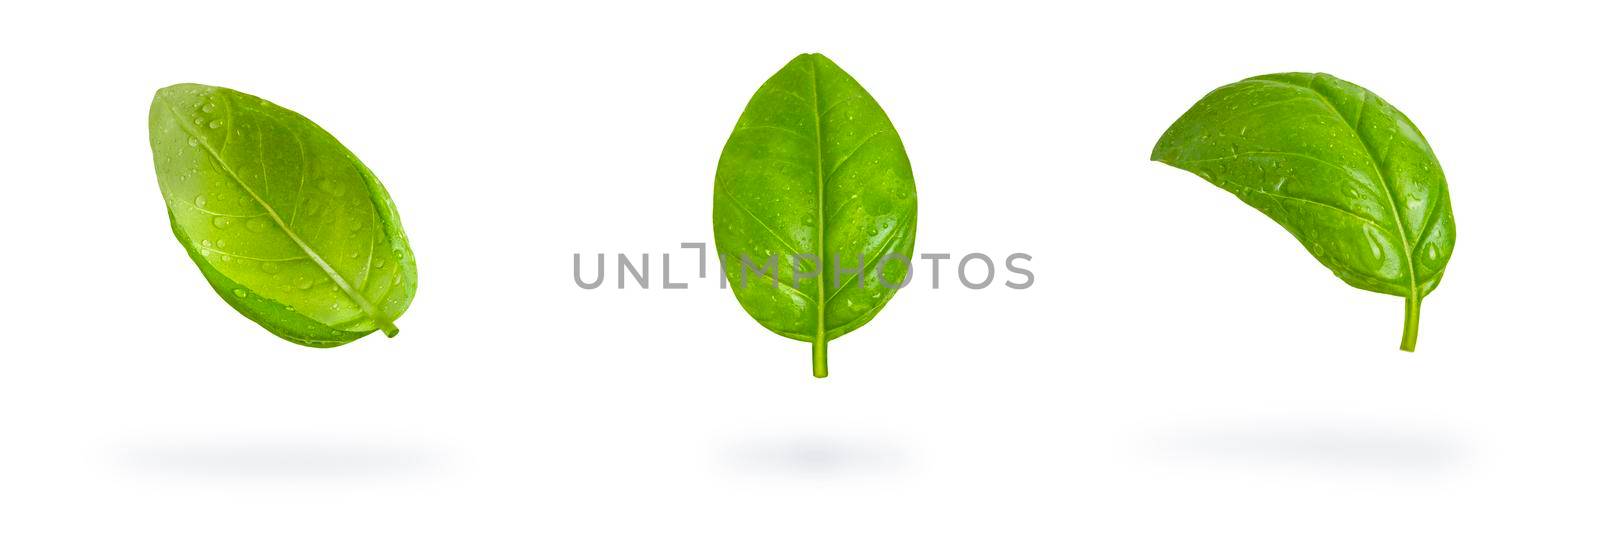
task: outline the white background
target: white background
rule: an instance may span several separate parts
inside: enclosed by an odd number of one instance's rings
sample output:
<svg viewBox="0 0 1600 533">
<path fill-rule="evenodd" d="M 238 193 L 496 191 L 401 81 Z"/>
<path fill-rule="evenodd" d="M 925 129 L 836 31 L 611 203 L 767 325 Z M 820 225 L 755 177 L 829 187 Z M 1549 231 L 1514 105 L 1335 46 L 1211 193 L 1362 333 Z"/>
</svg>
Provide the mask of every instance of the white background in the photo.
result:
<svg viewBox="0 0 1600 533">
<path fill-rule="evenodd" d="M 1486 8 L 1457 3 L 1103 2 L 1093 8 L 980 2 L 963 5 L 828 3 L 669 5 L 493 6 L 455 0 L 428 7 L 323 2 L 10 4 L 0 14 L 3 277 L 0 354 L 0 531 L 1568 531 L 1595 531 L 1600 472 L 1600 363 L 1595 356 L 1596 70 L 1593 8 L 1527 1 Z M 576 288 L 571 254 L 675 252 L 680 241 L 708 241 L 715 158 L 750 94 L 797 52 L 827 53 L 868 88 L 895 121 L 913 161 L 921 203 L 917 252 L 1033 254 L 1034 288 L 963 290 L 946 271 L 940 291 L 916 282 L 867 326 L 831 344 L 833 378 L 810 378 L 807 346 L 766 332 L 709 280 L 682 291 Z M 372 166 L 394 195 L 419 260 L 421 288 L 395 339 L 374 336 L 335 350 L 305 349 L 277 339 L 224 305 L 170 235 L 147 148 L 146 107 L 154 90 L 179 81 L 221 85 L 260 95 L 314 118 Z M 1346 287 L 1269 220 L 1196 176 L 1146 160 L 1165 127 L 1210 89 L 1251 75 L 1322 70 L 1366 86 L 1405 111 L 1429 138 L 1447 173 L 1460 241 L 1441 287 L 1425 301 L 1417 353 L 1398 352 L 1403 301 Z"/>
</svg>

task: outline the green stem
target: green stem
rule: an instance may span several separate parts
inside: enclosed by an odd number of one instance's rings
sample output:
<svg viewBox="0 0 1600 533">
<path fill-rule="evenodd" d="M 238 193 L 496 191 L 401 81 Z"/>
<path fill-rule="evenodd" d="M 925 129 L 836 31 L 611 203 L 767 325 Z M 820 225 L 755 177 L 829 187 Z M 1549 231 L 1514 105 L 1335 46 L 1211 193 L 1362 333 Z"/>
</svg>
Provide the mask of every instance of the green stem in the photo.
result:
<svg viewBox="0 0 1600 533">
<path fill-rule="evenodd" d="M 828 376 L 827 359 L 827 341 L 825 337 L 819 336 L 813 343 L 812 361 L 814 378 L 824 378 Z"/>
<path fill-rule="evenodd" d="M 1407 297 L 1406 302 L 1405 324 L 1400 349 L 1407 352 L 1413 352 L 1415 347 L 1419 326 L 1421 297 Z"/>
</svg>

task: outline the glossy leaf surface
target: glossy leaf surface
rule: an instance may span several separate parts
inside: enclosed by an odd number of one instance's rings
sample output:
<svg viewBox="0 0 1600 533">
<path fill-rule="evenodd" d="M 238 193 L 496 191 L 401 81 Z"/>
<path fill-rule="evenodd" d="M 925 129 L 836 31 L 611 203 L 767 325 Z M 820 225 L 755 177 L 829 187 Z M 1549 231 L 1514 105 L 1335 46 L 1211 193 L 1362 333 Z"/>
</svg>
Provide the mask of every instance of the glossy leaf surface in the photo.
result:
<svg viewBox="0 0 1600 533">
<path fill-rule="evenodd" d="M 1404 297 L 1407 303 L 1401 348 L 1414 349 L 1421 302 L 1439 283 L 1455 243 L 1455 228 L 1445 177 L 1429 144 L 1406 116 L 1378 96 L 1358 86 L 1326 74 L 1286 73 L 1262 76 L 1223 86 L 1204 97 L 1169 128 L 1153 150 L 1152 159 L 1189 171 L 1230 192 L 1278 222 L 1339 278 L 1357 288 Z"/>
<path fill-rule="evenodd" d="M 237 311 L 284 339 L 311 347 L 336 347 L 378 330 L 396 335 L 395 321 L 411 304 L 417 281 L 415 264 L 397 212 L 387 192 L 370 170 L 332 136 L 305 117 L 254 96 L 219 87 L 180 84 L 157 91 L 149 112 L 150 141 L 160 188 L 164 196 L 174 234 L 218 294 Z"/>
<path fill-rule="evenodd" d="M 713 219 L 716 247 L 724 262 L 725 277 L 742 307 L 766 328 L 785 337 L 813 343 L 813 375 L 826 377 L 826 343 L 864 325 L 878 313 L 908 278 L 916 224 L 916 193 L 909 160 L 898 134 L 883 110 L 859 83 L 827 58 L 815 53 L 798 56 L 763 84 L 749 102 L 721 154 L 716 175 Z"/>
</svg>

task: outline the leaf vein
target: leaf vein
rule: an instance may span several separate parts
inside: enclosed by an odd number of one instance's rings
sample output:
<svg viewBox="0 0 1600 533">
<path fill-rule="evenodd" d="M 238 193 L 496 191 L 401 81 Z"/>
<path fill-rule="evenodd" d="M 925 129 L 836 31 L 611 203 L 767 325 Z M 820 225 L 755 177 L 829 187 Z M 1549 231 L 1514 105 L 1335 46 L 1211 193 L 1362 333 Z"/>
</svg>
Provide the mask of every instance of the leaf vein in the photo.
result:
<svg viewBox="0 0 1600 533">
<path fill-rule="evenodd" d="M 894 234 L 885 239 L 882 246 L 867 261 L 860 265 L 860 272 L 856 272 L 842 282 L 836 291 L 824 301 L 824 306 L 857 279 L 863 275 L 868 269 L 868 265 L 877 264 L 894 246 L 914 224 L 902 223 L 895 230 Z M 906 220 L 905 215 L 895 218 L 899 220 Z"/>
<path fill-rule="evenodd" d="M 809 136 L 792 129 L 772 124 L 760 124 L 762 125 L 744 126 L 737 127 L 735 132 L 759 130 L 775 130 L 789 133 L 801 138 L 809 140 Z"/>
<path fill-rule="evenodd" d="M 821 186 L 825 187 L 839 170 L 862 149 L 870 142 L 884 133 L 890 132 L 893 130 L 880 130 L 870 135 L 860 143 L 850 152 L 835 165 L 821 181 Z"/>
<path fill-rule="evenodd" d="M 721 187 L 717 187 L 717 192 L 721 194 L 728 199 L 730 204 L 735 206 L 748 217 L 759 225 L 770 235 L 793 254 L 799 255 L 803 255 L 795 246 L 791 244 L 733 195 L 725 190 Z"/>
</svg>

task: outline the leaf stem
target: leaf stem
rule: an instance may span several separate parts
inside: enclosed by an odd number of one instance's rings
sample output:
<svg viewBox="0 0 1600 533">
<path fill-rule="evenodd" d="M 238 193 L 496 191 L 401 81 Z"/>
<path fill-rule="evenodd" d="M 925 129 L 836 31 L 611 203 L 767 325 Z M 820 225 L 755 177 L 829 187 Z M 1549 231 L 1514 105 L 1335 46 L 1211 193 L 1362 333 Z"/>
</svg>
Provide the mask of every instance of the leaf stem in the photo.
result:
<svg viewBox="0 0 1600 533">
<path fill-rule="evenodd" d="M 1407 352 L 1413 352 L 1415 347 L 1419 327 L 1421 298 L 1417 297 L 1407 297 L 1406 301 L 1405 324 L 1400 349 Z"/>
<path fill-rule="evenodd" d="M 825 337 L 821 336 L 812 342 L 813 348 L 812 355 L 813 375 L 817 378 L 824 378 L 828 376 L 827 357 L 827 341 Z"/>
</svg>

